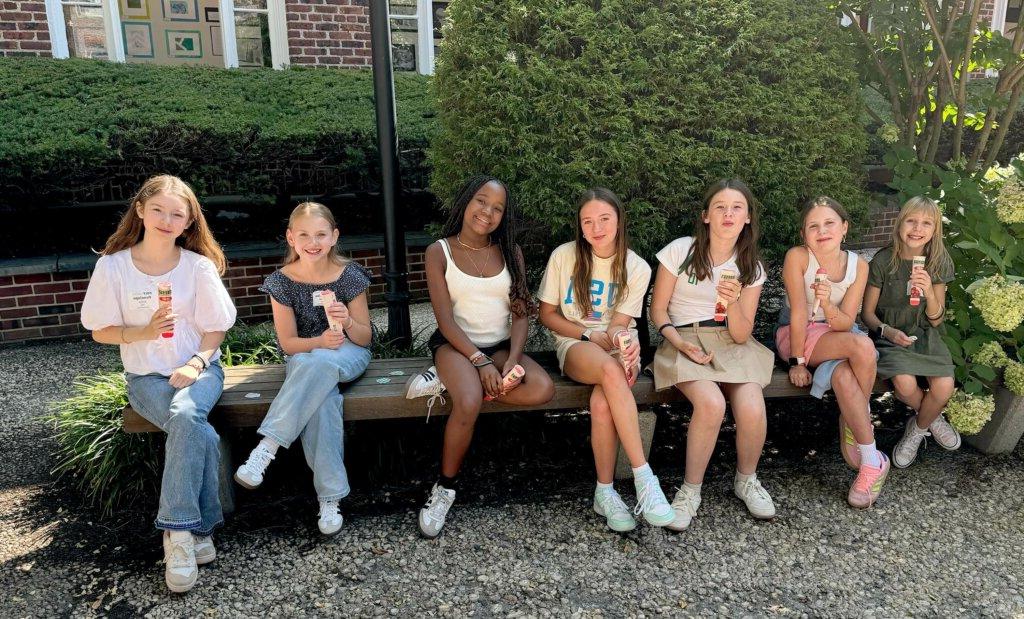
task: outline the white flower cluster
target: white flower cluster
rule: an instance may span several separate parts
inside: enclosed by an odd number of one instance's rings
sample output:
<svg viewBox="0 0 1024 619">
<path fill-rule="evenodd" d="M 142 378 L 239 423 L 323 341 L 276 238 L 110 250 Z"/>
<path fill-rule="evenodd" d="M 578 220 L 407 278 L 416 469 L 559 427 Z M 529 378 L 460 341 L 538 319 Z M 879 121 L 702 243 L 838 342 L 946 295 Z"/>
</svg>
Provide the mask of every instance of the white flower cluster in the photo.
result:
<svg viewBox="0 0 1024 619">
<path fill-rule="evenodd" d="M 876 130 L 876 134 L 882 142 L 889 144 L 895 144 L 899 139 L 899 131 L 895 124 L 891 123 L 887 123 L 882 125 Z"/>
<path fill-rule="evenodd" d="M 977 434 L 991 418 L 995 408 L 994 395 L 973 395 L 957 390 L 950 399 L 945 408 L 945 414 L 949 422 L 961 433 L 967 435 Z"/>
<path fill-rule="evenodd" d="M 1004 384 L 1008 390 L 1019 396 L 1024 396 L 1024 364 L 1013 361 L 1009 361 L 1004 373 Z"/>
<path fill-rule="evenodd" d="M 1005 179 L 996 197 L 996 213 L 999 220 L 1005 224 L 1024 223 L 1024 185 L 1015 173 Z"/>
<path fill-rule="evenodd" d="M 1000 275 L 995 275 L 983 280 L 972 292 L 973 305 L 980 311 L 985 322 L 989 327 L 997 331 L 1010 332 L 1017 328 L 1024 319 L 1024 286 L 1018 282 L 1010 282 Z"/>
<path fill-rule="evenodd" d="M 972 357 L 973 362 L 991 367 L 995 369 L 1001 369 L 1011 362 L 999 342 L 989 341 L 982 345 L 976 353 Z"/>
</svg>

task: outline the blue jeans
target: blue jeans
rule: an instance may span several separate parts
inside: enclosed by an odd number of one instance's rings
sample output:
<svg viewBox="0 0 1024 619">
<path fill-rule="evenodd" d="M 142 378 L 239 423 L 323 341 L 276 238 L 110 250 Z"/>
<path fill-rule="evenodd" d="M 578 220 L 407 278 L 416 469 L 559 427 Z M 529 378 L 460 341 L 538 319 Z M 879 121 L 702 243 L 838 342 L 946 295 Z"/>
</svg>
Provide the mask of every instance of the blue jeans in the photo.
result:
<svg viewBox="0 0 1024 619">
<path fill-rule="evenodd" d="M 355 380 L 367 369 L 371 355 L 367 349 L 346 340 L 338 349 L 317 349 L 291 356 L 287 361 L 286 378 L 258 431 L 260 435 L 271 439 L 287 449 L 299 436 L 306 460 L 314 475 L 314 485 L 318 498 L 322 501 L 337 500 L 349 495 L 350 488 L 343 460 L 343 397 L 338 388 L 338 384 Z"/>
<path fill-rule="evenodd" d="M 166 433 L 164 470 L 161 485 L 159 507 L 155 525 L 160 530 L 189 530 L 198 535 L 208 535 L 224 521 L 219 496 L 219 437 L 206 418 L 223 391 L 224 375 L 219 363 L 213 363 L 192 385 L 178 390 L 169 384 L 168 378 L 159 374 L 138 375 L 126 373 L 129 402 L 138 413 Z"/>
</svg>

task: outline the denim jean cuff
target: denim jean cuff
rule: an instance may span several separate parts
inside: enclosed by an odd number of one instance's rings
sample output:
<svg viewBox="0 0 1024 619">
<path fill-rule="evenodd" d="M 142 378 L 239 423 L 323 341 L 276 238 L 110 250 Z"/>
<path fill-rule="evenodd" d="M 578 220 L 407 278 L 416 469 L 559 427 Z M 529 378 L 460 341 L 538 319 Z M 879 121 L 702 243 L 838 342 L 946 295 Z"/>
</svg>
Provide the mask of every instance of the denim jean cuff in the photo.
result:
<svg viewBox="0 0 1024 619">
<path fill-rule="evenodd" d="M 338 501 L 345 498 L 350 494 L 350 489 L 346 489 L 346 490 L 342 492 L 329 495 L 322 496 L 318 496 L 318 502 Z"/>
<path fill-rule="evenodd" d="M 207 528 L 201 527 L 198 530 L 194 530 L 193 533 L 198 536 L 208 536 L 212 534 L 215 530 L 221 527 L 224 523 L 223 519 L 216 522 L 212 525 Z"/>
<path fill-rule="evenodd" d="M 155 527 L 158 529 L 172 531 L 193 531 L 200 528 L 202 523 L 201 519 L 181 520 L 175 521 L 162 519 L 158 517 L 155 522 Z"/>
<path fill-rule="evenodd" d="M 290 440 L 292 441 L 286 441 L 278 436 L 262 428 L 257 429 L 257 433 L 276 442 L 281 448 L 288 449 L 294 441 L 295 439 Z"/>
</svg>

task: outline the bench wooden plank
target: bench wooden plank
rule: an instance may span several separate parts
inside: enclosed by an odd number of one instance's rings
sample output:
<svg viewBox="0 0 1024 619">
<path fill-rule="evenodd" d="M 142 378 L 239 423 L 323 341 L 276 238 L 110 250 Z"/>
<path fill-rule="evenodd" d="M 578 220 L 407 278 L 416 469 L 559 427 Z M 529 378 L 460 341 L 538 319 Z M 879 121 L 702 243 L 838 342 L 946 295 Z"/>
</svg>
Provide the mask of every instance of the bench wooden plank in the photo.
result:
<svg viewBox="0 0 1024 619">
<path fill-rule="evenodd" d="M 405 384 L 409 377 L 430 364 L 429 358 L 372 360 L 366 373 L 355 382 L 341 387 L 345 400 L 345 420 L 374 420 L 425 417 L 427 413 L 427 397 L 409 401 L 405 397 Z M 216 427 L 258 428 L 285 378 L 284 365 L 272 365 L 225 368 L 225 391 L 210 417 Z M 541 354 L 536 357 L 555 382 L 555 395 L 552 401 L 537 410 L 587 408 L 592 387 L 576 383 L 561 375 L 552 355 Z M 675 388 L 655 392 L 652 378 L 642 375 L 632 390 L 638 405 L 643 406 L 680 401 L 682 397 Z M 766 399 L 807 396 L 809 389 L 795 387 L 790 383 L 787 372 L 775 368 L 771 384 L 763 390 Z M 160 431 L 128 406 L 124 413 L 123 431 L 131 433 Z M 493 401 L 484 403 L 481 413 L 495 413 L 525 410 L 521 407 Z M 450 413 L 451 403 L 446 396 L 444 405 L 438 399 L 430 415 L 442 416 Z M 886 390 L 880 380 L 875 387 L 878 392 Z M 391 379 L 379 384 L 378 379 Z M 245 397 L 252 394 L 259 394 L 255 397 Z M 402 375 L 391 375 L 400 371 Z"/>
</svg>

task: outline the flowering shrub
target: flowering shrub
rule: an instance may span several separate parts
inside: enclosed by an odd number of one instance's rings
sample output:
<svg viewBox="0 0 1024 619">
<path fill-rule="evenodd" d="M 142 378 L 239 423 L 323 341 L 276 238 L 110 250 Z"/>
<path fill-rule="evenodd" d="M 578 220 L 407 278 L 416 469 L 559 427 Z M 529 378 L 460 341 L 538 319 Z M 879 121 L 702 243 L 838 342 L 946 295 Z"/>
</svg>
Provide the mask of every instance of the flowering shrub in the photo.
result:
<svg viewBox="0 0 1024 619">
<path fill-rule="evenodd" d="M 1002 185 L 996 197 L 996 213 L 1000 221 L 1007 224 L 1024 223 L 1024 187 L 1018 174 L 1014 173 L 1003 180 Z"/>
<path fill-rule="evenodd" d="M 994 397 L 990 395 L 976 395 L 957 390 L 946 405 L 945 414 L 949 422 L 960 432 L 967 435 L 977 434 L 991 418 L 995 408 Z"/>
<path fill-rule="evenodd" d="M 876 132 L 876 135 L 884 142 L 888 144 L 894 144 L 899 141 L 899 131 L 895 124 L 887 123 L 880 126 Z"/>
</svg>

